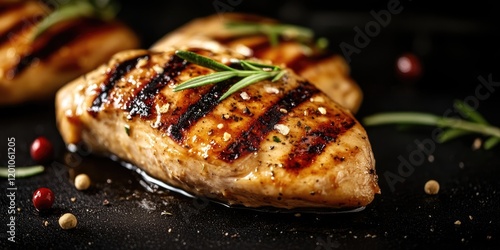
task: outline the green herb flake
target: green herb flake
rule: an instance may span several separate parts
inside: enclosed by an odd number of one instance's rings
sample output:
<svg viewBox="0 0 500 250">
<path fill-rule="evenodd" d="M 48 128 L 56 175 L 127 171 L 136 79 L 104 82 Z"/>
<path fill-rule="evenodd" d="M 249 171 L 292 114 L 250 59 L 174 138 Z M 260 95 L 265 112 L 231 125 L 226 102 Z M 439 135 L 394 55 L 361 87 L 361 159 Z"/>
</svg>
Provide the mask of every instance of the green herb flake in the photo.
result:
<svg viewBox="0 0 500 250">
<path fill-rule="evenodd" d="M 307 125 L 305 127 L 306 132 L 309 132 L 311 129 L 311 127 Z"/>
<path fill-rule="evenodd" d="M 281 142 L 281 139 L 277 136 L 273 136 L 273 141 L 279 143 Z"/>
<path fill-rule="evenodd" d="M 124 126 L 125 131 L 128 136 L 130 136 L 130 127 L 128 124 Z"/>
</svg>

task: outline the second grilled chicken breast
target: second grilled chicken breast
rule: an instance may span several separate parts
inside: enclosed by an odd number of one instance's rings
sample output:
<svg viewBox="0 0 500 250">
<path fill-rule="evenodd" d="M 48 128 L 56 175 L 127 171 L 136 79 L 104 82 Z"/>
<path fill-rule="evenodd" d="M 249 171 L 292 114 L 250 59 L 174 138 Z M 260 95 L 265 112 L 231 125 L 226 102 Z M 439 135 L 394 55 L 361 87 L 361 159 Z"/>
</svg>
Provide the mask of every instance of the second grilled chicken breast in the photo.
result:
<svg viewBox="0 0 500 250">
<path fill-rule="evenodd" d="M 125 51 L 116 55 L 108 63 L 68 84 L 58 92 L 56 100 L 57 125 L 66 144 L 87 144 L 95 154 L 114 155 L 141 168 L 150 175 L 192 194 L 204 196 L 229 204 L 249 207 L 302 208 L 351 208 L 369 205 L 379 191 L 375 169 L 375 162 L 368 137 L 364 129 L 349 110 L 335 102 L 313 85 L 289 69 L 285 75 L 275 82 L 264 80 L 244 88 L 219 102 L 219 98 L 234 81 L 230 79 L 218 84 L 210 85 L 174 92 L 173 87 L 193 77 L 210 74 L 212 70 L 188 62 L 178 57 L 171 48 L 162 52 L 141 50 Z M 226 64 L 244 58 L 238 53 L 192 49 L 197 53 Z"/>
<path fill-rule="evenodd" d="M 168 34 L 152 45 L 151 49 L 160 51 L 165 48 L 183 46 L 208 48 L 213 50 L 220 46 L 228 47 L 247 56 L 252 56 L 265 60 L 269 60 L 276 64 L 284 64 L 309 81 L 326 94 L 340 104 L 353 112 L 357 112 L 362 102 L 363 96 L 361 88 L 350 76 L 350 69 L 344 58 L 319 47 L 311 40 L 305 40 L 299 36 L 301 32 L 307 33 L 311 31 L 281 23 L 276 20 L 260 16 L 241 13 L 220 13 L 195 19 Z M 277 34 L 277 44 L 273 44 L 269 37 L 265 32 L 273 28 Z"/>
<path fill-rule="evenodd" d="M 51 27 L 41 35 L 35 38 L 35 34 L 38 30 L 38 25 L 54 11 L 42 1 L 7 1 L 0 4 L 0 105 L 12 105 L 41 100 L 49 100 L 62 85 L 78 77 L 105 62 L 115 53 L 127 49 L 139 48 L 139 40 L 136 34 L 124 24 L 116 20 L 103 20 L 95 18 L 75 18 L 58 23 Z"/>
</svg>

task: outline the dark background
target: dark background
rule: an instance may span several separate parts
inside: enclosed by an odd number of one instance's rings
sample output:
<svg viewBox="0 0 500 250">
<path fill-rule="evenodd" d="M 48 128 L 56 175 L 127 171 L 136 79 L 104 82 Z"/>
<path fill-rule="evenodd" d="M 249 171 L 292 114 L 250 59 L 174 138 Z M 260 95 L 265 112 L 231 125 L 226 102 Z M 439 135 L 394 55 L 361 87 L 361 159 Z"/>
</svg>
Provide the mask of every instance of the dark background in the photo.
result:
<svg viewBox="0 0 500 250">
<path fill-rule="evenodd" d="M 34 177 L 16 180 L 18 216 L 16 220 L 16 244 L 10 244 L 5 240 L 7 226 L 0 227 L 0 248 L 36 247 L 46 249 L 78 248 L 82 249 L 283 249 L 402 249 L 444 248 L 463 249 L 496 249 L 500 241 L 500 146 L 488 151 L 471 147 L 475 134 L 442 144 L 435 143 L 434 160 L 417 164 L 411 173 L 391 187 L 385 176 L 398 173 L 401 157 L 408 159 L 417 148 L 415 140 L 425 141 L 431 138 L 432 128 L 423 127 L 400 129 L 394 126 L 366 127 L 377 162 L 377 171 L 382 192 L 364 211 L 350 214 L 302 214 L 299 218 L 292 213 L 279 214 L 227 208 L 200 200 L 194 200 L 159 188 L 153 193 L 147 190 L 155 187 L 145 183 L 139 175 L 122 167 L 117 163 L 81 152 L 73 155 L 67 154 L 56 128 L 52 101 L 0 109 L 0 165 L 6 165 L 7 137 L 16 137 L 16 154 L 18 166 L 35 164 L 29 157 L 29 143 L 38 136 L 45 135 L 52 140 L 56 148 L 56 160 L 46 166 L 46 172 Z M 364 91 L 363 103 L 356 117 L 361 121 L 366 115 L 388 111 L 423 111 L 442 115 L 452 107 L 453 100 L 474 97 L 479 75 L 500 83 L 499 19 L 494 1 L 437 3 L 429 1 L 401 1 L 402 12 L 391 16 L 391 22 L 357 54 L 352 54 L 351 74 Z M 388 1 L 345 1 L 341 3 L 322 1 L 220 1 L 122 1 L 119 18 L 130 25 L 142 38 L 142 45 L 145 49 L 162 36 L 194 18 L 217 13 L 214 4 L 226 3 L 229 11 L 254 13 L 309 27 L 319 35 L 329 39 L 331 50 L 341 53 L 339 45 L 344 42 L 354 45 L 354 27 L 363 27 L 373 19 L 369 12 L 386 10 Z M 420 57 L 424 69 L 422 77 L 416 82 L 401 81 L 395 74 L 395 60 L 404 52 L 411 52 Z M 34 210 L 30 200 L 32 192 L 40 186 L 50 187 L 57 194 L 56 203 L 50 213 L 40 214 Z M 493 124 L 500 125 L 498 110 L 500 99 L 497 87 L 490 97 L 480 102 L 477 110 Z M 74 189 L 70 180 L 79 172 L 87 172 L 95 183 L 89 191 L 81 192 Z M 73 212 L 80 221 L 75 230 L 62 231 L 56 221 L 63 212 Z M 423 185 L 430 179 L 437 179 L 441 185 L 440 194 L 433 196 L 425 195 Z M 5 225 L 7 197 L 1 195 L 1 225 Z M 7 181 L 1 180 L 0 187 L 6 191 Z M 460 226 L 453 225 L 456 220 L 463 222 Z M 76 197 L 76 202 L 71 202 L 70 197 Z"/>
</svg>

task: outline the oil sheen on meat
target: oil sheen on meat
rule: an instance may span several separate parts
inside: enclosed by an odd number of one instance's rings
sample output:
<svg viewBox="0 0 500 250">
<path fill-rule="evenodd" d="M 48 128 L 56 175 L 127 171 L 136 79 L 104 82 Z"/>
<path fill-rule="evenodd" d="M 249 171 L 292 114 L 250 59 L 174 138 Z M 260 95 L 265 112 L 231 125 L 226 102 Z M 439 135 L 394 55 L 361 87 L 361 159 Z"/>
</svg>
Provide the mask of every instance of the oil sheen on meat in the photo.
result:
<svg viewBox="0 0 500 250">
<path fill-rule="evenodd" d="M 86 144 L 95 154 L 114 155 L 141 168 L 150 175 L 168 184 L 182 189 L 192 194 L 206 197 L 232 205 L 240 205 L 248 207 L 272 207 L 284 209 L 301 208 L 349 208 L 369 205 L 379 191 L 374 158 L 368 137 L 364 129 L 349 110 L 335 102 L 304 78 L 295 74 L 290 68 L 278 82 L 262 81 L 249 86 L 219 102 L 219 98 L 235 80 L 231 79 L 222 83 L 173 92 L 173 87 L 196 76 L 210 74 L 212 70 L 189 63 L 176 56 L 173 48 L 162 52 L 143 50 L 124 51 L 116 55 L 106 64 L 66 85 L 56 95 L 57 125 L 66 144 Z M 258 60 L 254 58 L 243 58 L 240 54 L 229 51 L 217 52 L 197 48 L 190 50 L 229 65 L 235 59 Z"/>
</svg>

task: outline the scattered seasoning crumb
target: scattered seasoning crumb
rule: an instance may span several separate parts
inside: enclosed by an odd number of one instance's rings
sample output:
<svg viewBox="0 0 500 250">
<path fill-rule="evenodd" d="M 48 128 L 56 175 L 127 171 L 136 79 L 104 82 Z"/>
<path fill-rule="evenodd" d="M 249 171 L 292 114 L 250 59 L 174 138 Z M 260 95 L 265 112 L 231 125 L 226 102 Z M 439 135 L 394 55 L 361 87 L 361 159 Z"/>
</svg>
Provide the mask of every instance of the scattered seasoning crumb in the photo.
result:
<svg viewBox="0 0 500 250">
<path fill-rule="evenodd" d="M 227 114 L 225 114 L 221 117 L 223 117 L 223 119 L 228 119 L 231 117 Z"/>
<path fill-rule="evenodd" d="M 89 188 L 91 182 L 89 176 L 85 174 L 80 174 L 75 177 L 74 183 L 77 190 L 85 190 Z"/>
<path fill-rule="evenodd" d="M 172 228 L 169 228 L 167 232 L 170 233 L 172 232 Z"/>
<path fill-rule="evenodd" d="M 231 134 L 230 134 L 226 132 L 224 132 L 223 139 L 225 141 L 229 141 L 231 138 Z"/>
<path fill-rule="evenodd" d="M 325 115 L 327 112 L 325 108 L 323 107 L 318 107 L 318 111 L 323 115 Z"/>
<path fill-rule="evenodd" d="M 438 182 L 434 180 L 430 180 L 426 182 L 424 188 L 425 193 L 432 195 L 434 195 L 438 193 L 440 188 L 440 186 Z"/>
<path fill-rule="evenodd" d="M 110 205 L 110 204 L 109 200 L 105 199 L 104 201 L 103 199 L 102 205 L 106 206 Z"/>
<path fill-rule="evenodd" d="M 246 92 L 242 92 L 241 91 L 240 96 L 243 100 L 249 100 L 250 98 L 250 97 Z"/>
<path fill-rule="evenodd" d="M 19 206 L 17 209 L 18 212 L 21 212 L 21 208 Z"/>
<path fill-rule="evenodd" d="M 106 183 L 111 184 L 112 183 L 112 179 L 108 179 L 107 178 Z"/>
<path fill-rule="evenodd" d="M 314 98 L 310 98 L 310 101 L 313 102 L 317 102 L 321 103 L 324 102 L 324 98 L 320 96 Z"/>
<path fill-rule="evenodd" d="M 434 163 L 434 159 L 435 159 L 433 155 L 432 154 L 428 156 L 428 161 L 432 163 L 433 161 Z"/>
<path fill-rule="evenodd" d="M 159 110 L 161 112 L 159 113 L 164 113 L 168 112 L 170 105 L 171 104 L 167 103 L 163 105 L 162 105 Z"/>
<path fill-rule="evenodd" d="M 481 138 L 476 138 L 473 142 L 472 146 L 472 150 L 476 150 L 480 149 L 482 145 L 482 142 Z"/>
<path fill-rule="evenodd" d="M 65 229 L 70 229 L 75 228 L 77 224 L 77 220 L 75 216 L 73 214 L 69 213 L 65 213 L 60 217 L 58 221 L 61 228 L 67 230 Z"/>
<path fill-rule="evenodd" d="M 225 125 L 221 123 L 220 122 L 217 126 L 218 129 L 222 129 L 224 126 Z"/>
<path fill-rule="evenodd" d="M 169 212 L 165 211 L 163 211 L 162 210 L 161 215 L 165 215 L 172 216 L 173 214 Z"/>
<path fill-rule="evenodd" d="M 463 238 L 462 237 L 461 242 L 465 242 L 465 238 Z"/>
<path fill-rule="evenodd" d="M 469 214 L 469 218 L 472 222 L 473 218 L 471 215 L 470 216 Z"/>
<path fill-rule="evenodd" d="M 72 202 L 76 202 L 76 197 L 71 197 L 70 200 Z"/>
<path fill-rule="evenodd" d="M 137 69 L 141 68 L 147 64 L 147 59 L 143 59 L 145 58 L 141 59 L 137 62 L 136 67 Z"/>
<path fill-rule="evenodd" d="M 230 234 L 227 232 L 223 234 L 225 235 L 223 236 L 228 236 Z"/>
<path fill-rule="evenodd" d="M 46 228 L 49 224 L 49 223 L 46 219 L 43 223 L 43 224 Z"/>
<path fill-rule="evenodd" d="M 492 238 L 492 236 L 491 235 L 487 235 L 486 238 L 487 240 L 491 240 Z"/>
<path fill-rule="evenodd" d="M 153 67 L 154 71 L 158 74 L 162 74 L 164 71 L 164 70 L 161 66 L 157 65 L 154 65 Z"/>
<path fill-rule="evenodd" d="M 265 87 L 264 85 L 264 90 L 265 88 L 266 93 L 270 93 L 277 94 L 279 93 L 279 90 L 277 88 L 270 86 L 266 85 Z"/>
<path fill-rule="evenodd" d="M 460 220 L 456 220 L 454 223 L 454 225 L 459 226 L 461 225 L 461 221 Z"/>
<path fill-rule="evenodd" d="M 308 116 L 309 114 L 308 110 L 304 110 L 304 116 Z"/>
<path fill-rule="evenodd" d="M 274 129 L 276 129 L 279 133 L 283 135 L 287 135 L 289 133 L 290 129 L 289 127 L 283 124 L 276 124 L 274 125 Z"/>
<path fill-rule="evenodd" d="M 286 109 L 282 108 L 280 108 L 279 111 L 284 114 L 287 114 L 288 112 Z"/>
<path fill-rule="evenodd" d="M 295 213 L 294 216 L 297 217 L 301 217 L 301 213 Z"/>
</svg>

